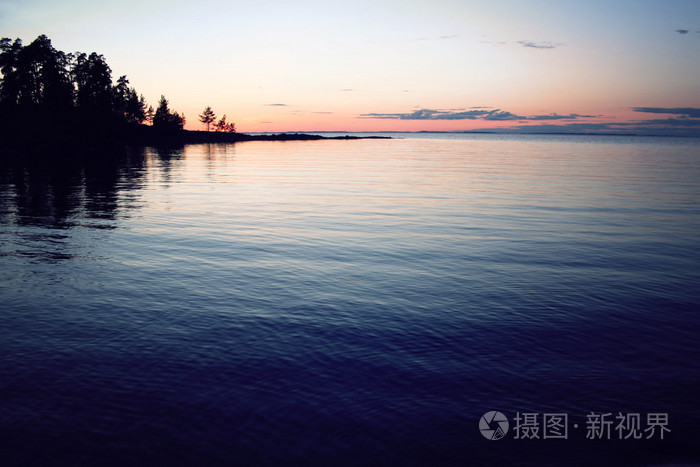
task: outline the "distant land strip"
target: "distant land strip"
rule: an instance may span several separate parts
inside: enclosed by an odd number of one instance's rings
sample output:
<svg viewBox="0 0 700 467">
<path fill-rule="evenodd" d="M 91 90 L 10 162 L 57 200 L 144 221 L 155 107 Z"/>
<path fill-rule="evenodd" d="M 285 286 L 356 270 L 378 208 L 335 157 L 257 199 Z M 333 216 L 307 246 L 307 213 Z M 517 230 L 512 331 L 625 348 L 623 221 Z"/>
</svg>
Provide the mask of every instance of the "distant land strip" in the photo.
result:
<svg viewBox="0 0 700 467">
<path fill-rule="evenodd" d="M 391 139 L 391 136 L 358 136 L 354 135 L 334 136 L 324 136 L 315 134 L 295 133 L 262 134 L 228 133 L 184 130 L 174 138 L 181 138 L 182 142 L 190 144 L 201 143 L 228 143 L 250 141 L 297 141 L 320 140 L 346 140 L 369 139 Z"/>
<path fill-rule="evenodd" d="M 389 136 L 358 136 L 354 135 L 334 136 L 325 136 L 316 134 L 296 133 L 261 134 L 231 133 L 181 130 L 176 132 L 160 133 L 145 125 L 124 127 L 121 131 L 105 134 L 97 134 L 70 132 L 47 135 L 40 133 L 28 135 L 24 134 L 0 137 L 0 154 L 25 149 L 50 149 L 60 147 L 83 147 L 129 145 L 158 146 L 181 146 L 187 144 L 202 144 L 213 143 L 222 144 L 252 141 L 280 141 L 348 140 L 371 139 L 393 139 Z"/>
</svg>

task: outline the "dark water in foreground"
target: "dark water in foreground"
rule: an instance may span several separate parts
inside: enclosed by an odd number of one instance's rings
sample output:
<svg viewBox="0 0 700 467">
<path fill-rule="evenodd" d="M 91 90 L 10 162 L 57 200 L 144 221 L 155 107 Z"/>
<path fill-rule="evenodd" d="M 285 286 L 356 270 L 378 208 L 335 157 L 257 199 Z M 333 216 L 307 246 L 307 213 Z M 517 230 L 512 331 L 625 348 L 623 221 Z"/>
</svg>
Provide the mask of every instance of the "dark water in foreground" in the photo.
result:
<svg viewBox="0 0 700 467">
<path fill-rule="evenodd" d="M 235 145 L 192 145 L 179 150 L 134 149 L 90 154 L 47 154 L 27 160 L 2 160 L 0 168 L 0 465 L 659 465 L 700 461 L 700 348 L 700 144 L 699 140 L 472 136 L 454 140 L 429 139 L 242 143 Z M 511 422 L 504 440 L 487 440 L 478 429 L 482 414 L 500 410 Z M 542 414 L 567 414 L 567 439 L 543 439 Z M 540 439 L 516 439 L 516 414 L 537 413 Z M 610 413 L 611 432 L 600 439 L 587 439 L 588 414 Z M 639 414 L 641 439 L 618 439 L 618 415 Z M 665 414 L 670 432 L 643 431 Z"/>
</svg>

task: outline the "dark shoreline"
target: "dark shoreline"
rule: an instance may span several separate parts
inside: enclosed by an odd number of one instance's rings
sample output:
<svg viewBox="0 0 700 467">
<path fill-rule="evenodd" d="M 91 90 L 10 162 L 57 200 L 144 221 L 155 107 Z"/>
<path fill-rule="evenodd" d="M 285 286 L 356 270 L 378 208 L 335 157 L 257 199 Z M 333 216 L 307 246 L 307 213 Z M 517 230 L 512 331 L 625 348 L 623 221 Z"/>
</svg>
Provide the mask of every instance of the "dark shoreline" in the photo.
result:
<svg viewBox="0 0 700 467">
<path fill-rule="evenodd" d="M 315 134 L 297 133 L 260 134 L 254 135 L 242 133 L 225 133 L 184 130 L 176 139 L 188 144 L 207 143 L 230 143 L 250 141 L 298 141 L 321 140 L 347 140 L 370 139 L 393 139 L 389 136 L 353 136 L 349 135 L 341 136 L 324 136 Z"/>
<path fill-rule="evenodd" d="M 5 135 L 0 142 L 0 156 L 5 155 L 49 150 L 82 149 L 90 150 L 100 148 L 123 146 L 137 146 L 176 147 L 188 144 L 226 144 L 253 141 L 276 141 L 280 142 L 293 141 L 338 140 L 381 139 L 391 139 L 391 136 L 324 136 L 315 134 L 297 133 L 257 134 L 212 132 L 183 130 L 178 132 L 164 133 L 154 131 L 148 126 L 126 128 L 121 132 L 111 132 L 107 134 L 84 134 L 70 133 L 47 135 L 14 135 L 10 138 Z"/>
</svg>

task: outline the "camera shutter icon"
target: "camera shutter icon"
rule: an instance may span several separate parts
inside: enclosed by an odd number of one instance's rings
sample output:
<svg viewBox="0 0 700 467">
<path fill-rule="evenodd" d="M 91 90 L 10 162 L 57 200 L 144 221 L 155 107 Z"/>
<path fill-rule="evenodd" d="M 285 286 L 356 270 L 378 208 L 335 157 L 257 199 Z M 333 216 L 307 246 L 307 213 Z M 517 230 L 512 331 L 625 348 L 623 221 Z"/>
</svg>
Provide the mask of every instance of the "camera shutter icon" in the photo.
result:
<svg viewBox="0 0 700 467">
<path fill-rule="evenodd" d="M 504 438 L 509 429 L 509 422 L 507 418 L 503 413 L 496 411 L 489 411 L 482 416 L 479 422 L 479 429 L 481 433 L 486 439 L 493 440 L 498 440 Z"/>
</svg>

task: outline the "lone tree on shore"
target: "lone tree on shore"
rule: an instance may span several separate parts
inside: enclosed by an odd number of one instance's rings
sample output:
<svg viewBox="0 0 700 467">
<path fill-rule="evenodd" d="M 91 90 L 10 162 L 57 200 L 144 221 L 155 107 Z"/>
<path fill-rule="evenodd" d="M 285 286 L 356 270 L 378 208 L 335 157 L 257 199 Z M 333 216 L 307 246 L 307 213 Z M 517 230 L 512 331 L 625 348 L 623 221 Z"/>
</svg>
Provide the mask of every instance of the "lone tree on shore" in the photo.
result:
<svg viewBox="0 0 700 467">
<path fill-rule="evenodd" d="M 199 120 L 206 125 L 207 131 L 208 132 L 209 132 L 210 124 L 214 122 L 216 118 L 216 117 L 210 106 L 207 106 L 204 110 L 202 114 L 199 115 Z"/>
</svg>

